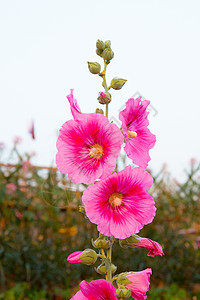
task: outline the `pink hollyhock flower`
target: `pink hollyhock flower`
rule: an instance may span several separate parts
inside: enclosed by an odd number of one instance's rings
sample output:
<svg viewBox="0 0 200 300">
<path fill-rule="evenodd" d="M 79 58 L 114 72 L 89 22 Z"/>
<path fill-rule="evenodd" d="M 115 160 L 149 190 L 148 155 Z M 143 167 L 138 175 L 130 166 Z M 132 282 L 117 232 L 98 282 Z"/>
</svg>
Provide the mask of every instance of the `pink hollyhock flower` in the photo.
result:
<svg viewBox="0 0 200 300">
<path fill-rule="evenodd" d="M 6 184 L 6 194 L 10 195 L 11 194 L 15 192 L 16 192 L 17 188 L 15 184 L 13 183 L 10 183 Z"/>
<path fill-rule="evenodd" d="M 110 124 L 107 118 L 100 114 L 81 114 L 80 118 L 74 120 L 70 120 L 65 123 L 60 130 L 57 145 L 58 152 L 56 158 L 57 167 L 61 173 L 68 174 L 69 179 L 75 184 L 82 183 L 88 184 L 92 183 L 97 179 L 101 179 L 111 174 L 115 167 L 116 159 L 120 152 L 123 141 L 123 136 L 119 128 L 114 124 Z"/>
<path fill-rule="evenodd" d="M 73 96 L 73 89 L 69 90 L 72 92 L 67 96 L 67 98 L 70 104 L 71 112 L 73 116 L 74 120 L 76 120 L 80 117 L 81 113 L 81 111 L 76 99 Z"/>
<path fill-rule="evenodd" d="M 81 264 L 82 262 L 79 258 L 79 256 L 84 252 L 82 251 L 78 251 L 74 252 L 68 256 L 68 259 L 67 257 L 68 262 L 72 263 L 73 264 Z"/>
<path fill-rule="evenodd" d="M 98 231 L 107 236 L 112 236 L 122 239 L 129 237 L 132 233 L 136 233 L 146 224 L 151 223 L 154 217 L 156 209 L 153 199 L 146 191 L 153 183 L 153 178 L 149 173 L 138 167 L 132 169 L 130 165 L 118 173 L 115 173 L 103 180 L 95 183 L 94 185 L 89 187 L 84 191 L 82 199 L 85 206 L 86 213 L 90 221 L 98 225 L 97 227 Z"/>
<path fill-rule="evenodd" d="M 131 296 L 136 300 L 144 300 L 147 298 L 146 293 L 149 289 L 150 281 L 150 275 L 152 274 L 152 270 L 149 268 L 142 271 L 136 272 L 130 272 L 126 274 L 126 277 L 132 282 L 126 285 L 126 286 L 131 292 Z"/>
<path fill-rule="evenodd" d="M 94 280 L 89 283 L 85 282 L 87 281 L 82 281 L 79 286 L 80 286 L 80 291 L 75 294 L 71 299 L 72 300 L 101 300 L 99 299 L 108 300 L 117 300 L 116 294 L 116 290 L 114 286 L 109 282 L 103 279 L 98 279 L 100 280 Z"/>
<path fill-rule="evenodd" d="M 132 159 L 133 163 L 143 168 L 146 168 L 150 160 L 149 151 L 154 145 L 156 141 L 156 137 L 151 133 L 147 127 L 149 123 L 147 117 L 149 113 L 146 109 L 150 102 L 146 100 L 142 101 L 140 96 L 136 99 L 132 99 L 134 98 L 129 99 L 126 103 L 126 108 L 119 113 L 119 118 L 122 122 L 122 127 L 125 138 L 125 144 L 126 144 L 124 149 L 128 157 Z"/>
<path fill-rule="evenodd" d="M 147 238 L 143 238 L 136 235 L 134 237 L 139 241 L 135 243 L 128 243 L 128 246 L 133 247 L 138 247 L 145 248 L 150 250 L 147 256 L 155 257 L 156 255 L 160 255 L 160 256 L 164 255 L 162 248 L 160 244 L 152 240 Z"/>
</svg>

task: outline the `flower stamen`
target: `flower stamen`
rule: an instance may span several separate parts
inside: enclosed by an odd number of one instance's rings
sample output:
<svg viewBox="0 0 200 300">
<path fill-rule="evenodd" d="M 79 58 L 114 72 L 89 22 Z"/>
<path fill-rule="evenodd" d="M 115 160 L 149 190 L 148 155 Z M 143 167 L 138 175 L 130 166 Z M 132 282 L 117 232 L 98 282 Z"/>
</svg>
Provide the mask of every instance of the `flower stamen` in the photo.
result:
<svg viewBox="0 0 200 300">
<path fill-rule="evenodd" d="M 102 146 L 98 144 L 95 144 L 91 146 L 89 152 L 89 157 L 92 158 L 99 159 L 97 160 L 101 159 L 101 158 L 103 154 L 103 148 Z"/>
<path fill-rule="evenodd" d="M 118 193 L 113 193 L 109 198 L 109 202 L 113 208 L 116 207 L 117 207 L 123 204 L 122 197 L 123 199 L 123 195 Z"/>
<path fill-rule="evenodd" d="M 134 131 L 127 130 L 129 131 L 127 131 L 128 137 L 131 137 L 132 138 L 137 136 L 137 133 Z"/>
</svg>

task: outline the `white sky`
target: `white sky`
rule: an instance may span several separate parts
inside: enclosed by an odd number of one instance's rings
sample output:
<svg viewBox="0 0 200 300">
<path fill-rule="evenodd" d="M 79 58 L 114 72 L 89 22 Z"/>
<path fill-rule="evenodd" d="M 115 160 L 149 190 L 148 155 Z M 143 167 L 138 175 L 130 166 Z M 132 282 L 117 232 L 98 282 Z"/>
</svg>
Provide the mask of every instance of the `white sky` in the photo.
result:
<svg viewBox="0 0 200 300">
<path fill-rule="evenodd" d="M 25 151 L 36 151 L 37 155 L 33 162 L 42 165 L 50 165 L 55 162 L 57 131 L 65 121 L 71 118 L 69 106 L 65 96 L 70 93 L 70 88 L 75 88 L 74 94 L 83 112 L 92 112 L 99 106 L 96 97 L 101 88 L 101 79 L 97 76 L 90 74 L 87 67 L 87 61 L 102 61 L 95 53 L 95 43 L 98 38 L 104 40 L 110 39 L 115 56 L 108 68 L 108 81 L 117 76 L 128 79 L 122 90 L 112 92 L 113 100 L 110 106 L 110 113 L 118 118 L 118 109 L 138 90 L 145 98 L 149 99 L 158 112 L 157 117 L 150 116 L 150 130 L 157 135 L 157 145 L 151 152 L 152 162 L 148 165 L 155 170 L 159 170 L 165 161 L 175 177 L 181 178 L 183 171 L 188 165 L 191 157 L 199 158 L 200 150 L 199 130 L 200 118 L 200 93 L 199 89 L 200 69 L 200 0 L 189 0 L 127 0 L 123 1 L 117 0 L 86 1 L 48 0 L 0 0 L 0 99 L 1 103 L 0 132 L 0 140 L 6 144 L 7 149 L 11 148 L 13 136 L 21 136 L 24 140 L 20 148 Z M 36 141 L 32 141 L 27 132 L 28 125 L 33 118 L 35 122 Z"/>
</svg>

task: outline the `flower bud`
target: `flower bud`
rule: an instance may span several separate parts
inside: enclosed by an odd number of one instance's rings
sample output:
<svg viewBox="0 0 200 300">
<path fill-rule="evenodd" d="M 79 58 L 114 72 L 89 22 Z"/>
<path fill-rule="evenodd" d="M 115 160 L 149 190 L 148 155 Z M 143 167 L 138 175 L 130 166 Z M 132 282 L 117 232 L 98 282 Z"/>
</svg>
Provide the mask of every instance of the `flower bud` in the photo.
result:
<svg viewBox="0 0 200 300">
<path fill-rule="evenodd" d="M 79 259 L 81 262 L 82 263 L 88 265 L 94 264 L 95 263 L 97 259 L 97 255 L 95 251 L 91 249 L 87 249 L 85 250 L 80 254 Z"/>
<path fill-rule="evenodd" d="M 100 92 L 97 99 L 99 100 L 99 103 L 103 104 L 107 104 L 111 102 L 111 94 L 108 92 Z"/>
<path fill-rule="evenodd" d="M 127 248 L 131 246 L 132 244 L 139 243 L 140 239 L 139 241 L 140 237 L 134 234 L 133 233 L 130 237 L 122 240 L 119 240 L 119 243 L 122 248 Z"/>
<path fill-rule="evenodd" d="M 101 109 L 97 108 L 96 111 L 97 114 L 103 114 L 104 116 L 104 111 Z"/>
<path fill-rule="evenodd" d="M 106 274 L 106 270 L 105 263 L 102 263 L 102 264 L 98 266 L 96 270 L 97 272 L 98 273 L 102 275 L 105 275 Z M 115 273 L 117 269 L 117 267 L 113 264 L 111 264 L 111 269 L 112 273 Z"/>
<path fill-rule="evenodd" d="M 105 48 L 107 48 L 111 47 L 111 42 L 112 41 L 108 40 L 106 41 L 105 42 Z"/>
<path fill-rule="evenodd" d="M 102 51 L 103 50 L 105 49 L 105 45 L 103 41 L 98 39 L 96 43 L 96 47 L 97 49 Z"/>
<path fill-rule="evenodd" d="M 122 273 L 118 275 L 117 279 L 117 283 L 121 285 L 125 285 L 131 283 L 131 282 L 126 275 L 126 273 Z"/>
<path fill-rule="evenodd" d="M 103 50 L 96 49 L 96 54 L 100 56 L 101 58 L 102 56 Z"/>
<path fill-rule="evenodd" d="M 104 60 L 109 61 L 114 57 L 114 52 L 109 48 L 107 48 L 103 51 L 102 56 L 104 59 Z"/>
<path fill-rule="evenodd" d="M 112 79 L 111 83 L 111 87 L 116 90 L 120 90 L 123 86 L 127 80 L 120 78 L 116 77 Z"/>
<path fill-rule="evenodd" d="M 131 296 L 131 292 L 127 289 L 125 288 L 121 288 L 121 287 L 117 289 L 116 292 L 117 298 L 121 298 L 126 299 L 130 297 Z"/>
<path fill-rule="evenodd" d="M 110 241 L 103 238 L 98 238 L 94 241 L 92 241 L 93 246 L 96 248 L 101 249 L 99 248 L 103 249 L 107 249 L 110 248 L 111 244 Z"/>
<path fill-rule="evenodd" d="M 88 62 L 88 66 L 89 70 L 92 74 L 96 74 L 100 73 L 101 69 L 101 65 L 97 62 Z"/>
</svg>

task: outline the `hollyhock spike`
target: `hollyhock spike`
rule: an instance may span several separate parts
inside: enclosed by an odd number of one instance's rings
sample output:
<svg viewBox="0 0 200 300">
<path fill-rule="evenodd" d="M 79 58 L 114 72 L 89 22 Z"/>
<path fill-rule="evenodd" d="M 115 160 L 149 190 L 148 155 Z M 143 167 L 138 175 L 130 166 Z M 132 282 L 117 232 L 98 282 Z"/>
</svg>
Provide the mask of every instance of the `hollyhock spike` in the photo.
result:
<svg viewBox="0 0 200 300">
<path fill-rule="evenodd" d="M 70 120 L 63 124 L 62 128 L 60 130 L 57 145 L 58 152 L 56 158 L 56 163 L 58 168 L 61 173 L 68 174 L 69 179 L 76 184 L 80 183 L 91 184 L 97 179 L 101 179 L 111 174 L 115 167 L 117 158 L 120 152 L 123 141 L 123 136 L 119 128 L 114 124 L 110 124 L 107 118 L 100 114 L 94 114 L 81 114 L 77 120 Z"/>
<path fill-rule="evenodd" d="M 138 167 L 133 169 L 129 166 L 118 173 L 114 173 L 110 176 L 103 180 L 95 183 L 95 185 L 88 187 L 83 193 L 82 201 L 85 205 L 85 210 L 87 215 L 91 222 L 97 224 L 98 231 L 107 236 L 113 236 L 117 238 L 123 239 L 131 236 L 132 233 L 137 233 L 146 224 L 151 223 L 154 217 L 156 209 L 153 199 L 146 191 L 153 183 L 153 179 L 149 173 Z"/>
<path fill-rule="evenodd" d="M 89 283 L 85 282 L 87 281 L 82 281 L 79 286 L 80 286 L 80 290 L 75 296 L 70 299 L 72 300 L 98 300 L 102 299 L 107 300 L 117 300 L 116 294 L 116 290 L 114 286 L 109 282 L 103 279 L 98 279 L 100 280 L 94 280 Z"/>
<path fill-rule="evenodd" d="M 126 103 L 126 108 L 119 113 L 119 118 L 122 122 L 122 128 L 125 139 L 125 147 L 124 149 L 128 157 L 131 158 L 133 163 L 143 168 L 146 168 L 150 160 L 149 151 L 155 145 L 156 139 L 155 135 L 152 134 L 147 127 L 149 123 L 148 119 L 147 119 L 149 112 L 145 111 L 150 102 L 146 100 L 142 101 L 140 96 L 136 99 L 129 99 Z"/>
</svg>

